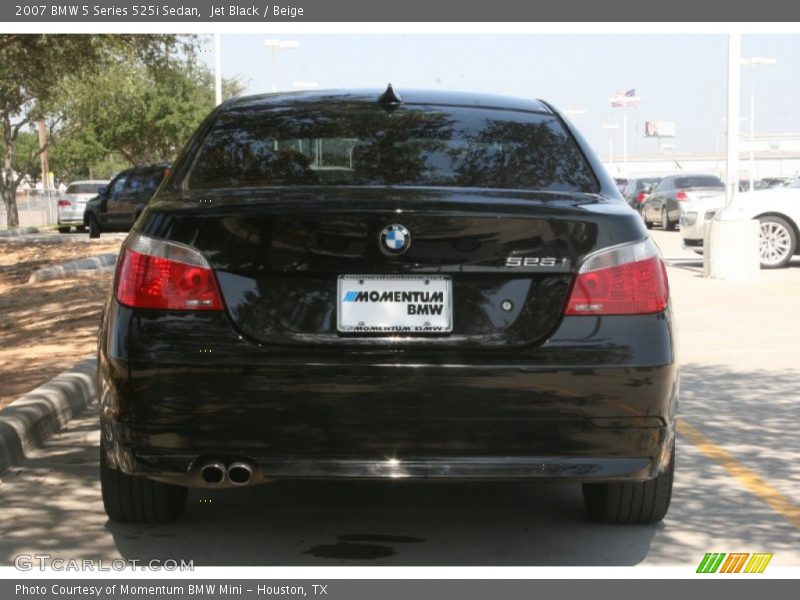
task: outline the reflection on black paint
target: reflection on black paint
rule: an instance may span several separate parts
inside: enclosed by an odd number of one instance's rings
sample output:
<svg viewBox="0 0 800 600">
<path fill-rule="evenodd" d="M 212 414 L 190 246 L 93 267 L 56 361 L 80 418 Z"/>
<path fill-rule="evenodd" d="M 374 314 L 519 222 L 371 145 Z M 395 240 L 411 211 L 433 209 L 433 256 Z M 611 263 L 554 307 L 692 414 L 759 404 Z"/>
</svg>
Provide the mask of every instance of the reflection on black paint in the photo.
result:
<svg viewBox="0 0 800 600">
<path fill-rule="evenodd" d="M 590 190 L 594 183 L 575 145 L 550 121 L 536 123 L 487 119 L 484 127 L 474 133 L 466 136 L 467 148 L 465 152 L 451 151 L 457 174 L 457 185 L 465 187 L 489 187 L 519 189 L 553 189 Z"/>
<path fill-rule="evenodd" d="M 554 115 L 536 112 L 409 105 L 390 111 L 369 103 L 346 101 L 325 104 L 287 103 L 277 106 L 234 106 L 224 111 L 206 137 L 188 179 L 188 190 L 254 186 L 355 185 L 443 186 L 561 191 L 594 193 L 598 187 L 577 147 Z"/>
</svg>

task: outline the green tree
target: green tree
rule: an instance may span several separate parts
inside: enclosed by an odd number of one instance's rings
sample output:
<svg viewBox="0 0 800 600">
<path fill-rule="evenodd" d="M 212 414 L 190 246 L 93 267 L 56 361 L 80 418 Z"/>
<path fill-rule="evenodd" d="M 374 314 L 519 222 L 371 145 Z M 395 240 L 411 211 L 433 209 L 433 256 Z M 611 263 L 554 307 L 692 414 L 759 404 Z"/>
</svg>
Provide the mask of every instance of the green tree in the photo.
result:
<svg viewBox="0 0 800 600">
<path fill-rule="evenodd" d="M 48 152 L 49 166 L 58 183 L 67 183 L 72 180 L 89 178 L 95 176 L 93 167 L 105 159 L 109 153 L 108 149 L 102 144 L 95 132 L 94 127 L 88 126 L 84 128 L 58 140 L 52 145 Z"/>
<path fill-rule="evenodd" d="M 112 66 L 122 64 L 132 64 L 157 72 L 168 70 L 184 56 L 195 54 L 194 38 L 171 35 L 0 35 L 0 143 L 2 147 L 0 189 L 7 215 L 7 223 L 10 228 L 18 227 L 19 222 L 16 200 L 17 188 L 26 175 L 32 173 L 38 156 L 51 145 L 77 131 L 87 124 L 81 120 L 87 116 L 76 111 L 69 113 L 69 90 L 64 84 L 69 80 L 77 78 L 83 80 Z M 39 120 L 45 120 L 48 132 L 48 144 L 28 154 L 20 144 L 20 136 L 30 131 Z"/>
<path fill-rule="evenodd" d="M 19 132 L 16 142 L 16 150 L 12 160 L 12 167 L 15 172 L 21 174 L 35 185 L 41 178 L 41 173 L 40 164 L 38 160 L 39 152 L 39 142 L 38 133 L 31 130 L 28 130 Z M 3 140 L 0 140 L 0 153 L 5 157 L 5 144 Z"/>
<path fill-rule="evenodd" d="M 214 106 L 212 74 L 206 66 L 195 63 L 194 54 L 186 54 L 181 59 L 156 69 L 122 63 L 112 65 L 101 72 L 67 79 L 64 86 L 69 89 L 70 103 L 64 110 L 68 119 L 91 123 L 99 143 L 109 151 L 118 152 L 132 164 L 139 164 L 172 160 L 177 150 L 191 134 Z M 227 95 L 237 95 L 242 89 L 238 82 L 228 80 L 225 84 Z"/>
</svg>

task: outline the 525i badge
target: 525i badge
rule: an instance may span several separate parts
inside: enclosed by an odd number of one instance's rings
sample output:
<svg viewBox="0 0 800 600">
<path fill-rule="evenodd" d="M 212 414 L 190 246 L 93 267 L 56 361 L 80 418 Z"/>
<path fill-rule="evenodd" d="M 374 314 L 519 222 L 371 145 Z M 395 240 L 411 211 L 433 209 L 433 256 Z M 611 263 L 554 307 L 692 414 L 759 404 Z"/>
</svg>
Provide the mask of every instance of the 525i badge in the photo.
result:
<svg viewBox="0 0 800 600">
<path fill-rule="evenodd" d="M 505 266 L 508 268 L 527 267 L 545 267 L 549 268 L 554 267 L 569 267 L 570 263 L 570 258 L 542 257 L 532 257 L 510 256 L 506 260 Z"/>
</svg>

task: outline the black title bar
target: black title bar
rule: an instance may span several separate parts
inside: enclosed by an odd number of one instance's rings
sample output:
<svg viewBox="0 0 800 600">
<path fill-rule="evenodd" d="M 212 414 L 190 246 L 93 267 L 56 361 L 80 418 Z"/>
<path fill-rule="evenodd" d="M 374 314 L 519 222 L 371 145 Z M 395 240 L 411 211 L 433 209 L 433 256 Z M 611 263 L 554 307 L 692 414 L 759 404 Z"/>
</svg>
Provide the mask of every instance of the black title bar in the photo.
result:
<svg viewBox="0 0 800 600">
<path fill-rule="evenodd" d="M 756 4 L 734 3 L 721 3 L 717 0 L 671 0 L 667 2 L 649 2 L 645 0 L 561 0 L 557 2 L 508 0 L 403 0 L 399 2 L 382 2 L 375 0 L 298 0 L 286 3 L 210 0 L 98 0 L 91 1 L 48 0 L 12 0 L 0 3 L 0 21 L 5 23 L 34 22 L 238 22 L 260 23 L 281 22 L 663 22 L 800 22 L 800 3 L 783 0 L 761 0 Z"/>
</svg>

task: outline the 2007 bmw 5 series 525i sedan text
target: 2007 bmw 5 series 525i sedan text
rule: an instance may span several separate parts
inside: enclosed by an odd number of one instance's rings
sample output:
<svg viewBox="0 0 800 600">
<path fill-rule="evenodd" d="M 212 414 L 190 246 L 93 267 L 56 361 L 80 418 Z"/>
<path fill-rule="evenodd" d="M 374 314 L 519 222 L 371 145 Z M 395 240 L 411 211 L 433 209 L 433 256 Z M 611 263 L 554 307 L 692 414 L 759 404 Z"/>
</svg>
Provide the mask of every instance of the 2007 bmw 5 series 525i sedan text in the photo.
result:
<svg viewBox="0 0 800 600">
<path fill-rule="evenodd" d="M 567 479 L 582 483 L 586 507 L 593 519 L 616 523 L 651 522 L 664 518 L 672 491 L 678 371 L 666 273 L 659 251 L 579 133 L 547 102 L 470 94 L 391 90 L 284 93 L 233 99 L 216 108 L 191 138 L 124 243 L 100 332 L 98 382 L 101 412 L 101 478 L 105 509 L 114 521 L 159 522 L 180 517 L 189 487 L 237 487 L 283 478 Z"/>
</svg>

